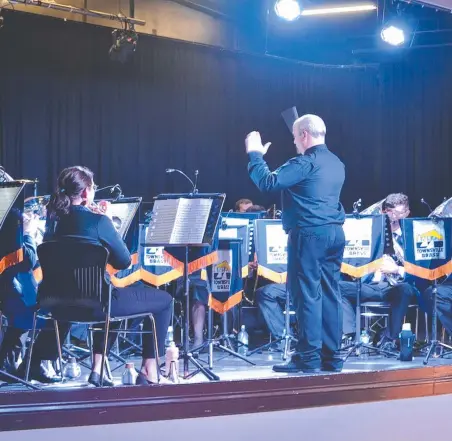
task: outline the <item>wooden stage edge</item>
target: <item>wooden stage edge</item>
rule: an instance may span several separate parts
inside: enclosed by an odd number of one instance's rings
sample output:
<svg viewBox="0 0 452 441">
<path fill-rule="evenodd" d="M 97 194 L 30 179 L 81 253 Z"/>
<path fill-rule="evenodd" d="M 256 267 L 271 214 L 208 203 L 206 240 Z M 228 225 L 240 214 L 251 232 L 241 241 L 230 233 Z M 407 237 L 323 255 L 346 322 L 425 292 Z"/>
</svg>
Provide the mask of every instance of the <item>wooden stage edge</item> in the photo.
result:
<svg viewBox="0 0 452 441">
<path fill-rule="evenodd" d="M 395 399 L 422 397 L 452 393 L 452 366 L 430 366 L 418 368 L 356 373 L 288 377 L 283 378 L 142 387 L 92 388 L 57 390 L 8 392 L 0 393 L 0 431 L 24 430 L 114 424 L 254 413 L 379 401 Z"/>
</svg>

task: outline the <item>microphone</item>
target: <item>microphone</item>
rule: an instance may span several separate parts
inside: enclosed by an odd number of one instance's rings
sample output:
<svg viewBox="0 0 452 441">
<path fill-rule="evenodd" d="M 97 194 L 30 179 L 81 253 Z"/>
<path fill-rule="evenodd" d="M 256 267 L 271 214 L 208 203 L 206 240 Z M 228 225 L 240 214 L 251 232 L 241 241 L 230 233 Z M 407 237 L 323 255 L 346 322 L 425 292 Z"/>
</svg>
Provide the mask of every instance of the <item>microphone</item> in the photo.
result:
<svg viewBox="0 0 452 441">
<path fill-rule="evenodd" d="M 119 200 L 119 199 L 123 198 L 123 194 L 122 189 L 119 184 L 117 184 L 113 186 L 110 191 L 111 194 L 116 193 L 115 200 Z"/>
<path fill-rule="evenodd" d="M 360 197 L 358 200 L 353 203 L 353 213 L 355 216 L 358 215 L 358 208 L 361 207 L 362 201 Z"/>
<path fill-rule="evenodd" d="M 111 185 L 100 188 L 97 189 L 95 193 L 100 192 L 104 190 L 111 189 L 111 191 L 109 192 L 113 193 L 115 189 L 119 188 L 120 189 L 122 188 L 118 185 L 120 184 L 113 184 L 115 185 Z"/>
<path fill-rule="evenodd" d="M 168 174 L 176 172 L 182 175 L 191 183 L 192 187 L 192 193 L 197 193 L 197 191 L 196 184 L 182 171 L 178 169 L 168 168 L 164 171 Z M 198 172 L 197 169 L 195 172 L 195 177 L 197 183 Z"/>
<path fill-rule="evenodd" d="M 421 198 L 420 202 L 425 205 L 427 206 L 430 211 L 430 213 L 434 211 L 432 210 L 431 206 L 428 203 L 424 198 Z"/>
</svg>

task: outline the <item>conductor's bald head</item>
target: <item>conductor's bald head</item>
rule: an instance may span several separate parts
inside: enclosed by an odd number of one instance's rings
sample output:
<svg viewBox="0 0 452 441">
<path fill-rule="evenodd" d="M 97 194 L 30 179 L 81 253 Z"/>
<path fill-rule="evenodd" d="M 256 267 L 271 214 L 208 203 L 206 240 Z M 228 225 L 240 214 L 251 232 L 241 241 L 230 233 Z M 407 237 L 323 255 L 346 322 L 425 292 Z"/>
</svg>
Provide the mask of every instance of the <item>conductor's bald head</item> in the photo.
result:
<svg viewBox="0 0 452 441">
<path fill-rule="evenodd" d="M 294 144 L 296 145 L 297 153 L 304 154 L 306 150 L 316 145 L 323 144 L 325 143 L 326 127 L 324 122 L 318 115 L 306 114 L 296 120 L 293 125 Z"/>
</svg>

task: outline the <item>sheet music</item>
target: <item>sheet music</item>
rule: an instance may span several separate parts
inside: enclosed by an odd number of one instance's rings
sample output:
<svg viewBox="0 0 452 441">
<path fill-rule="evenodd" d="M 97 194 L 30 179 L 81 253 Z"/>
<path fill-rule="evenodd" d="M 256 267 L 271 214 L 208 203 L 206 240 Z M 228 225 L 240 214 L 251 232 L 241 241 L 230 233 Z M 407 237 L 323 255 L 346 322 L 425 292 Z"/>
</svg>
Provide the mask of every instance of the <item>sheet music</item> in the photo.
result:
<svg viewBox="0 0 452 441">
<path fill-rule="evenodd" d="M 165 244 L 170 243 L 174 225 L 176 220 L 179 203 L 179 199 L 169 199 L 165 200 L 156 200 L 153 208 L 151 220 L 146 237 L 146 243 L 154 243 Z"/>
<path fill-rule="evenodd" d="M 15 187 L 6 187 L 0 188 L 0 227 L 2 226 L 5 219 L 12 205 L 20 192 L 22 188 L 20 185 Z"/>
<path fill-rule="evenodd" d="M 123 239 L 124 239 L 136 213 L 138 209 L 140 204 L 137 202 L 116 202 L 111 204 L 112 221 L 115 227 Z"/>
<path fill-rule="evenodd" d="M 169 244 L 198 244 L 202 243 L 213 201 L 210 199 L 180 199 L 157 200 L 154 205 L 153 212 L 146 239 L 146 243 Z"/>
<path fill-rule="evenodd" d="M 170 242 L 171 244 L 184 243 L 197 244 L 202 243 L 210 212 L 212 205 L 212 199 L 180 199 L 177 214 L 177 216 Z"/>
</svg>

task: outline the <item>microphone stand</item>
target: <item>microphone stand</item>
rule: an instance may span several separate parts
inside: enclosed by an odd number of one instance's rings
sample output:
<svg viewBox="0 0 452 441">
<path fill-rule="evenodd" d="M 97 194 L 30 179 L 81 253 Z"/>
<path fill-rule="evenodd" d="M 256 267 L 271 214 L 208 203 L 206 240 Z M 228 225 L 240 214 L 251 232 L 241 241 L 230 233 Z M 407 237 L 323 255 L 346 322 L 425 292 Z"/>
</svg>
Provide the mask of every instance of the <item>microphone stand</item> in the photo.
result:
<svg viewBox="0 0 452 441">
<path fill-rule="evenodd" d="M 429 216 L 433 211 L 431 207 L 428 203 L 424 198 L 421 198 L 420 202 L 428 207 L 429 211 L 430 209 Z"/>
<path fill-rule="evenodd" d="M 182 170 L 169 168 L 165 170 L 167 174 L 173 173 L 176 172 L 180 174 L 186 178 L 190 183 L 192 186 L 192 190 L 191 194 L 196 194 L 198 193 L 197 184 L 199 172 L 198 170 L 195 170 L 195 182 L 185 174 Z"/>
</svg>

